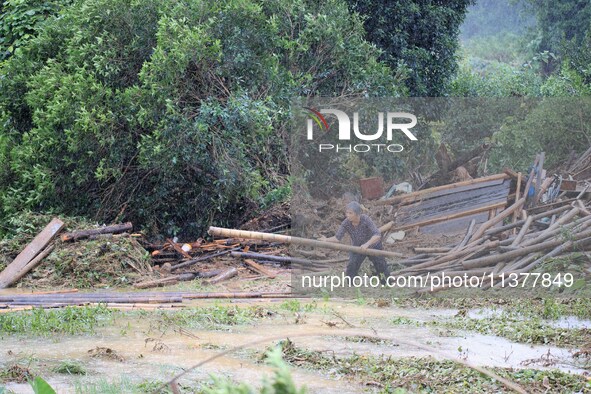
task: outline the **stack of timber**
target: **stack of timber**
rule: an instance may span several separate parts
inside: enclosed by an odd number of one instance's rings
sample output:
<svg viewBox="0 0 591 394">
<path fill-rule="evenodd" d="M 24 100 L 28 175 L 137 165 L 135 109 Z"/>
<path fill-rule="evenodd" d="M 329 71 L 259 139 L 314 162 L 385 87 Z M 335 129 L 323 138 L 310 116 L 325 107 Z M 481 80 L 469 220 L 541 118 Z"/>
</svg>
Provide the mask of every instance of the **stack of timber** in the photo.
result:
<svg viewBox="0 0 591 394">
<path fill-rule="evenodd" d="M 521 220 L 498 227 L 494 226 L 512 216 L 513 212 L 522 208 L 526 198 L 521 198 L 497 216 L 477 227 L 472 223 L 461 242 L 446 248 L 417 248 L 415 252 L 421 252 L 420 257 L 397 262 L 408 266 L 392 274 L 396 276 L 431 276 L 444 274 L 448 277 L 492 275 L 492 283 L 496 284 L 501 278 L 513 273 L 526 273 L 536 269 L 547 259 L 570 253 L 575 251 L 579 252 L 591 250 L 591 215 L 586 212 L 589 204 L 582 203 L 582 207 L 572 202 L 535 214 L 527 215 L 527 219 Z M 447 288 L 444 286 L 436 289 L 426 289 L 422 291 L 439 291 Z M 514 229 L 519 231 L 514 235 Z"/>
<path fill-rule="evenodd" d="M 161 266 L 167 263 L 171 264 L 171 270 L 174 271 L 184 268 L 190 267 L 198 263 L 206 261 L 216 257 L 228 255 L 232 252 L 241 250 L 248 251 L 271 253 L 277 253 L 277 245 L 272 243 L 232 238 L 220 239 L 209 242 L 200 238 L 194 242 L 180 244 L 169 238 L 165 243 L 160 245 L 150 244 L 143 245 L 151 254 L 154 264 Z"/>
</svg>

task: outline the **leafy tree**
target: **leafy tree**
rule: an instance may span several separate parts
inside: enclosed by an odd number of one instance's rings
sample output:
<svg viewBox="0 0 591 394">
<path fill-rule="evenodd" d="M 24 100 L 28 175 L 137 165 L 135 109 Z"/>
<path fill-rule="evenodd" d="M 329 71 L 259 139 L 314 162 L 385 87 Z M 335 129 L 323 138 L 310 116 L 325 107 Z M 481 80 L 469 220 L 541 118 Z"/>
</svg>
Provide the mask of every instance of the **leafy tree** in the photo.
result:
<svg viewBox="0 0 591 394">
<path fill-rule="evenodd" d="M 87 0 L 78 2 L 44 24 L 44 28 L 6 62 L 0 71 L 0 202 L 4 216 L 26 208 L 78 215 L 93 214 L 100 221 L 130 220 L 152 233 L 199 235 L 214 220 L 221 225 L 235 225 L 255 210 L 268 192 L 272 196 L 284 195 L 289 164 L 287 146 L 291 96 L 302 95 L 403 95 L 404 89 L 396 86 L 392 70 L 378 61 L 379 51 L 365 40 L 361 18 L 351 14 L 341 0 L 315 2 L 278 0 L 168 1 L 146 0 Z"/>
<path fill-rule="evenodd" d="M 36 35 L 42 24 L 48 17 L 56 15 L 65 6 L 70 4 L 72 0 L 6 0 L 0 6 L 0 61 L 7 58 L 28 40 Z"/>
<path fill-rule="evenodd" d="M 364 25 L 369 40 L 383 50 L 382 59 L 395 69 L 402 65 L 408 70 L 407 84 L 411 96 L 441 96 L 448 93 L 449 83 L 456 70 L 459 27 L 463 22 L 467 7 L 473 0 L 454 0 L 450 1 L 432 0 L 396 0 L 392 1 L 358 0 L 348 0 L 352 9 L 365 17 Z"/>
<path fill-rule="evenodd" d="M 531 10 L 535 14 L 537 22 L 531 45 L 535 48 L 537 53 L 546 53 L 561 54 L 565 42 L 571 42 L 578 46 L 583 41 L 590 27 L 591 15 L 591 3 L 587 0 L 528 0 Z M 548 75 L 557 68 L 560 63 L 559 59 L 553 59 L 549 58 L 547 62 L 543 63 L 542 72 L 546 75 Z"/>
</svg>

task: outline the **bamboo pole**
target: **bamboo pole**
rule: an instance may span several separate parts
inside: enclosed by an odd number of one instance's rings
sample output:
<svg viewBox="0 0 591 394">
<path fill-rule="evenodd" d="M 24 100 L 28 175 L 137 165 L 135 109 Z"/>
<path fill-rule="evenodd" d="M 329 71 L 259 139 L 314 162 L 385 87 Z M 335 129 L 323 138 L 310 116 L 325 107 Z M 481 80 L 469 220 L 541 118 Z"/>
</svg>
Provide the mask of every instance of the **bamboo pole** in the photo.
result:
<svg viewBox="0 0 591 394">
<path fill-rule="evenodd" d="M 523 226 L 517 236 L 513 241 L 510 246 L 518 246 L 529 229 L 530 226 L 534 219 L 534 216 L 529 216 L 527 220 L 525 222 Z"/>
<path fill-rule="evenodd" d="M 478 239 L 483 236 L 485 231 L 493 226 L 498 223 L 502 222 L 502 220 L 509 216 L 524 205 L 526 197 L 522 197 L 522 198 L 518 200 L 511 206 L 506 209 L 498 215 L 489 220 L 481 225 L 478 229 L 472 236 L 470 239 L 474 240 Z"/>
<path fill-rule="evenodd" d="M 256 259 L 280 262 L 283 263 L 291 263 L 309 265 L 314 265 L 336 263 L 346 261 L 348 261 L 348 258 L 343 258 L 320 260 L 312 260 L 300 258 L 289 256 L 281 256 L 269 255 L 261 253 L 249 252 L 231 252 L 231 256 L 235 257 Z"/>
<path fill-rule="evenodd" d="M 214 236 L 254 239 L 279 242 L 283 243 L 308 246 L 345 251 L 372 256 L 395 257 L 406 257 L 399 253 L 375 249 L 366 249 L 359 247 L 337 243 L 307 239 L 298 237 L 275 234 L 229 229 L 214 227 L 210 227 L 208 233 Z"/>
<path fill-rule="evenodd" d="M 562 231 L 567 230 L 580 225 L 584 228 L 588 227 L 588 224 L 586 224 L 591 218 L 591 217 L 588 217 L 570 222 L 579 212 L 578 208 L 574 208 L 560 219 L 555 222 L 554 224 L 532 238 L 522 242 L 521 247 L 529 246 L 543 241 L 556 235 Z"/>
<path fill-rule="evenodd" d="M 522 176 L 523 175 L 520 171 L 517 175 L 517 180 L 515 198 L 516 201 L 519 200 L 520 196 Z M 513 216 L 512 223 L 515 223 L 520 214 L 520 209 L 519 209 L 514 212 Z M 516 232 L 516 228 L 513 229 L 513 233 L 515 236 Z"/>
<path fill-rule="evenodd" d="M 507 261 L 516 257 L 524 256 L 534 252 L 543 251 L 561 245 L 565 241 L 561 239 L 557 239 L 522 248 L 504 253 L 470 260 L 463 262 L 464 269 L 472 269 L 490 266 L 502 261 Z M 575 241 L 591 236 L 591 230 L 587 230 L 572 236 Z"/>
<path fill-rule="evenodd" d="M 495 228 L 485 231 L 484 235 L 492 235 L 523 225 L 528 218 L 516 222 Z M 532 216 L 534 221 L 558 213 L 565 211 L 572 207 L 568 206 L 570 205 L 566 205 L 546 212 L 539 213 L 534 215 L 529 215 Z M 526 213 L 523 210 L 522 213 Z"/>
</svg>

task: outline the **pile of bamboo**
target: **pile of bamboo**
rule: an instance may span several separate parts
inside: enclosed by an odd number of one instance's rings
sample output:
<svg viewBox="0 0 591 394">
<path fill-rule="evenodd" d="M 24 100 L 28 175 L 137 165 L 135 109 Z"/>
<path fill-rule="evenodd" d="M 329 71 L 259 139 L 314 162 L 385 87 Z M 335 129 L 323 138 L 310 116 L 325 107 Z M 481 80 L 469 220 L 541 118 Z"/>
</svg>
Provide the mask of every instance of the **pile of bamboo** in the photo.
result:
<svg viewBox="0 0 591 394">
<path fill-rule="evenodd" d="M 510 217 L 524 206 L 525 197 L 520 199 L 501 213 L 478 227 L 472 222 L 463 238 L 458 244 L 440 248 L 415 248 L 416 256 L 397 263 L 408 266 L 392 274 L 396 276 L 428 276 L 441 275 L 467 277 L 493 274 L 486 288 L 497 285 L 501 278 L 513 273 L 526 273 L 532 271 L 547 259 L 576 251 L 584 251 L 591 250 L 591 214 L 584 203 L 580 200 L 566 202 L 550 209 L 532 208 L 526 219 L 499 226 L 503 220 Z M 443 286 L 429 291 L 437 291 L 447 289 Z"/>
<path fill-rule="evenodd" d="M 211 292 L 207 293 L 191 292 L 115 292 L 111 291 L 107 292 L 79 293 L 76 289 L 61 291 L 37 293 L 21 293 L 0 295 L 0 313 L 33 308 L 33 307 L 54 308 L 69 306 L 89 306 L 102 305 L 110 308 L 123 309 L 148 309 L 163 308 L 175 306 L 182 306 L 183 302 L 195 299 L 219 299 L 230 298 L 234 299 L 259 298 L 280 298 L 287 297 L 289 293 L 274 292 Z"/>
</svg>

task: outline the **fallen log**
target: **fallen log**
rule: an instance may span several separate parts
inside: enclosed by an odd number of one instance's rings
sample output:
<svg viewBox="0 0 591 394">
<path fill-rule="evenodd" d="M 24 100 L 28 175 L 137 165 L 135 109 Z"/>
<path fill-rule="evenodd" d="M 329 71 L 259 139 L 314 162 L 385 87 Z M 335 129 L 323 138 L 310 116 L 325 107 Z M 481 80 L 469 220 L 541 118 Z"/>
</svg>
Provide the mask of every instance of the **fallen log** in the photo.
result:
<svg viewBox="0 0 591 394">
<path fill-rule="evenodd" d="M 133 228 L 131 221 L 126 223 L 106 226 L 96 229 L 83 230 L 72 232 L 66 233 L 61 236 L 61 240 L 65 242 L 70 241 L 74 241 L 96 235 L 101 234 L 114 234 L 132 230 Z"/>
<path fill-rule="evenodd" d="M 194 279 L 197 277 L 197 273 L 184 273 L 186 274 L 175 275 L 164 278 L 136 283 L 133 285 L 135 288 L 142 289 L 151 288 L 160 286 L 171 285 L 178 283 L 180 281 L 189 281 Z"/>
<path fill-rule="evenodd" d="M 227 280 L 237 275 L 238 274 L 238 270 L 234 267 L 233 267 L 223 272 L 215 277 L 205 282 L 208 284 L 215 284 L 225 280 Z"/>
<path fill-rule="evenodd" d="M 275 241 L 284 243 L 331 249 L 336 250 L 347 251 L 365 255 L 391 257 L 406 257 L 402 254 L 388 251 L 373 249 L 366 249 L 359 247 L 337 243 L 307 239 L 298 237 L 275 234 L 229 229 L 214 227 L 210 227 L 208 233 L 214 236 L 226 236 L 239 238 L 258 239 L 269 241 Z"/>
<path fill-rule="evenodd" d="M 64 223 L 55 217 L 23 250 L 0 274 L 0 289 L 8 287 L 20 278 L 21 272 L 27 265 L 32 260 L 45 248 L 63 227 Z"/>
</svg>

